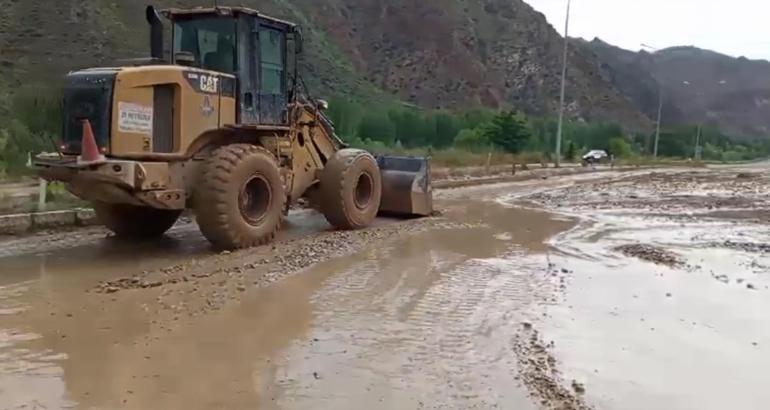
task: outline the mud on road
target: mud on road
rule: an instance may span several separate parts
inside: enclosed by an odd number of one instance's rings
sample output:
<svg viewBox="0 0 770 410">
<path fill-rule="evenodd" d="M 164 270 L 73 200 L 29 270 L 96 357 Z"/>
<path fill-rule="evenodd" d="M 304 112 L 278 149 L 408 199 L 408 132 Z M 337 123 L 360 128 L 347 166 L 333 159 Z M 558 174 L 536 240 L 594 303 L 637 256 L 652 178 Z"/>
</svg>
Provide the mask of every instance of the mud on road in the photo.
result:
<svg viewBox="0 0 770 410">
<path fill-rule="evenodd" d="M 630 175 L 522 196 L 511 195 L 510 202 L 580 218 L 576 227 L 550 239 L 555 249 L 552 260 L 573 270 L 562 303 L 548 310 L 549 320 L 542 322 L 541 334 L 556 341 L 554 352 L 562 371 L 586 384 L 586 401 L 599 409 L 722 409 L 727 408 L 766 409 L 770 395 L 764 387 L 769 379 L 765 370 L 770 364 L 770 325 L 766 313 L 770 307 L 770 228 L 770 173 L 766 167 L 749 169 L 668 170 L 642 175 Z"/>
<path fill-rule="evenodd" d="M 0 256 L 0 408 L 343 408 L 439 408 L 594 409 L 659 408 L 692 408 L 694 402 L 712 408 L 727 401 L 750 409 L 763 393 L 754 391 L 762 375 L 746 369 L 766 359 L 770 338 L 758 312 L 765 307 L 768 265 L 765 177 L 724 169 L 708 171 L 678 170 L 597 173 L 440 191 L 437 200 L 443 216 L 416 221 L 379 220 L 376 227 L 359 232 L 332 232 L 320 216 L 307 210 L 291 214 L 287 228 L 272 247 L 214 255 L 193 224 L 181 222 L 163 241 L 130 246 L 114 240 L 99 228 L 48 233 L 2 241 Z M 719 389 L 700 375 L 716 369 L 744 374 L 741 383 L 722 383 Z M 675 255 L 682 264 L 655 264 L 654 255 Z M 617 250 L 623 246 L 654 258 L 630 257 Z M 716 357 L 695 363 L 694 353 Z M 702 386 L 718 397 L 703 397 Z M 718 361 L 716 352 L 726 352 L 728 359 Z"/>
</svg>

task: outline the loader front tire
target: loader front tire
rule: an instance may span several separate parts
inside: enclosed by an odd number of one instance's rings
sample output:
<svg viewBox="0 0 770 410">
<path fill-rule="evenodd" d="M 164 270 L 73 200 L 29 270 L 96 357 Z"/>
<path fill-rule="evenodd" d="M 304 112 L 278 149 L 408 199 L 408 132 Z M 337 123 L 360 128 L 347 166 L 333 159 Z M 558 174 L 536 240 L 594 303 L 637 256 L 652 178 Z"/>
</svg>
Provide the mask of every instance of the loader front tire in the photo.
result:
<svg viewBox="0 0 770 410">
<path fill-rule="evenodd" d="M 364 228 L 370 225 L 376 217 L 380 207 L 382 191 L 382 184 L 380 171 L 377 163 L 373 156 L 366 151 L 353 149 L 344 149 L 337 152 L 327 163 L 320 176 L 320 208 L 329 223 L 338 229 L 347 230 L 352 230 Z"/>
<path fill-rule="evenodd" d="M 276 159 L 270 152 L 261 147 L 248 144 L 235 144 L 222 147 L 213 152 L 206 164 L 200 184 L 194 194 L 194 212 L 201 231 L 206 238 L 218 249 L 226 250 L 247 248 L 266 244 L 273 240 L 280 227 L 286 198 L 283 182 Z"/>
<path fill-rule="evenodd" d="M 122 204 L 116 204 L 101 202 L 94 202 L 93 207 L 98 221 L 119 237 L 130 239 L 150 239 L 162 236 L 166 232 L 174 225 L 181 214 L 181 210 L 166 210 Z"/>
</svg>

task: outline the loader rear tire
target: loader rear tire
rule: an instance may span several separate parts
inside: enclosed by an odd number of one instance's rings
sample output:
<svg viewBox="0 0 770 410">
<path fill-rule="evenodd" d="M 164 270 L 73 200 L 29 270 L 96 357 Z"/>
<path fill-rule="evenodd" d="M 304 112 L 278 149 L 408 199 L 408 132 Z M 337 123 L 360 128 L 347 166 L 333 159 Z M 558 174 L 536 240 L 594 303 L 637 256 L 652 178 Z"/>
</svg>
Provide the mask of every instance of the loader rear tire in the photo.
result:
<svg viewBox="0 0 770 410">
<path fill-rule="evenodd" d="M 320 208 L 329 223 L 338 229 L 351 230 L 364 228 L 370 225 L 376 217 L 381 204 L 382 186 L 380 170 L 374 157 L 366 151 L 353 149 L 344 149 L 337 152 L 327 163 L 321 173 L 320 180 Z"/>
<path fill-rule="evenodd" d="M 181 214 L 182 210 L 166 210 L 122 204 L 114 204 L 96 201 L 93 205 L 97 219 L 100 222 L 119 237 L 130 239 L 148 239 L 160 237 L 174 225 Z"/>
<path fill-rule="evenodd" d="M 286 196 L 279 167 L 274 156 L 264 148 L 248 144 L 235 144 L 222 147 L 213 152 L 205 166 L 201 181 L 194 194 L 194 212 L 201 231 L 206 238 L 218 249 L 226 250 L 247 248 L 266 244 L 273 240 L 280 227 L 286 200 Z"/>
</svg>

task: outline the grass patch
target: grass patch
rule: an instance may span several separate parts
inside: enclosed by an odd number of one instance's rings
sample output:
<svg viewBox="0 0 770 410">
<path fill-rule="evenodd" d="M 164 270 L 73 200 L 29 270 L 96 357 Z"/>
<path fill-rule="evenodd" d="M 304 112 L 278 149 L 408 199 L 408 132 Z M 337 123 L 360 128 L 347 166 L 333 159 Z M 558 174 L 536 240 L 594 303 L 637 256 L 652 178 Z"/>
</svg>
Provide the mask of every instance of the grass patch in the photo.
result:
<svg viewBox="0 0 770 410">
<path fill-rule="evenodd" d="M 518 154 L 512 154 L 494 150 L 490 152 L 474 152 L 457 148 L 436 149 L 426 148 L 414 148 L 408 149 L 400 147 L 390 147 L 380 143 L 368 141 L 355 146 L 376 154 L 430 157 L 433 167 L 459 168 L 464 167 L 494 166 L 520 164 L 543 164 L 548 162 L 541 153 L 533 152 L 525 152 Z"/>
</svg>

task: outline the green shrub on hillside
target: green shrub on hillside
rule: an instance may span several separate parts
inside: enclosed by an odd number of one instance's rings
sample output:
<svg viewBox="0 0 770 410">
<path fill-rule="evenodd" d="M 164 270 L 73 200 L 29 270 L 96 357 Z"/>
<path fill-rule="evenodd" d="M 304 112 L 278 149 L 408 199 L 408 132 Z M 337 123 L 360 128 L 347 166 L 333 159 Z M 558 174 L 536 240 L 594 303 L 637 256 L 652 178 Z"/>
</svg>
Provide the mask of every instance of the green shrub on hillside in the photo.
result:
<svg viewBox="0 0 770 410">
<path fill-rule="evenodd" d="M 27 161 L 30 154 L 36 154 L 46 150 L 51 151 L 52 147 L 48 137 L 40 133 L 34 133 L 28 129 L 26 125 L 17 120 L 11 120 L 6 128 L 0 128 L 0 170 L 5 174 L 10 174 L 17 175 L 27 173 Z"/>
<path fill-rule="evenodd" d="M 380 113 L 372 113 L 364 116 L 361 120 L 358 126 L 357 135 L 361 139 L 381 142 L 387 145 L 393 145 L 396 141 L 396 127 L 387 115 Z"/>
<path fill-rule="evenodd" d="M 26 87 L 18 89 L 11 100 L 9 118 L 0 121 L 0 173 L 15 175 L 24 174 L 28 172 L 26 164 L 30 154 L 34 155 L 42 151 L 50 151 L 56 148 L 52 144 L 51 136 L 59 133 L 61 128 L 62 115 L 60 91 L 47 88 Z"/>
<path fill-rule="evenodd" d="M 7 166 L 6 161 L 4 155 L 9 140 L 9 136 L 7 130 L 0 129 L 0 178 L 4 177 L 7 172 Z"/>
<path fill-rule="evenodd" d="M 329 102 L 329 108 L 326 114 L 333 123 L 338 134 L 348 136 L 355 135 L 363 113 L 363 111 L 359 104 L 346 98 L 340 97 L 334 97 Z"/>
<path fill-rule="evenodd" d="M 21 123 L 31 132 L 35 134 L 46 134 L 50 135 L 59 133 L 62 128 L 62 95 L 60 90 L 47 87 L 29 87 L 19 89 L 13 97 L 11 107 L 13 114 L 13 118 L 17 120 Z"/>
<path fill-rule="evenodd" d="M 565 155 L 565 159 L 569 161 L 575 160 L 577 157 L 577 148 L 574 142 L 570 141 Z"/>
<path fill-rule="evenodd" d="M 473 152 L 482 152 L 490 150 L 491 143 L 486 134 L 481 129 L 475 128 L 473 129 L 462 129 L 457 135 L 454 142 L 455 147 Z"/>
<path fill-rule="evenodd" d="M 632 156 L 633 152 L 629 143 L 625 139 L 618 137 L 609 140 L 608 145 L 608 150 L 610 154 L 617 158 L 627 158 Z"/>
</svg>

